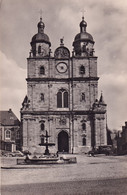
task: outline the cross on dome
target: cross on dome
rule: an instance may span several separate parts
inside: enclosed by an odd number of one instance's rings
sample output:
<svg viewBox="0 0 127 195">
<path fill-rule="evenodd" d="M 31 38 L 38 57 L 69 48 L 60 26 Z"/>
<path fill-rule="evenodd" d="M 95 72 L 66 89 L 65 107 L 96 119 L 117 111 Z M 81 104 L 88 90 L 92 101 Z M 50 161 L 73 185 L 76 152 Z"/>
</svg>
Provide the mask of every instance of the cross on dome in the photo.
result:
<svg viewBox="0 0 127 195">
<path fill-rule="evenodd" d="M 42 14 L 43 12 L 41 8 L 39 12 L 40 14 L 40 19 L 42 19 Z"/>
<path fill-rule="evenodd" d="M 87 12 L 83 9 L 81 12 L 82 14 L 82 19 L 84 19 L 84 13 Z"/>
</svg>

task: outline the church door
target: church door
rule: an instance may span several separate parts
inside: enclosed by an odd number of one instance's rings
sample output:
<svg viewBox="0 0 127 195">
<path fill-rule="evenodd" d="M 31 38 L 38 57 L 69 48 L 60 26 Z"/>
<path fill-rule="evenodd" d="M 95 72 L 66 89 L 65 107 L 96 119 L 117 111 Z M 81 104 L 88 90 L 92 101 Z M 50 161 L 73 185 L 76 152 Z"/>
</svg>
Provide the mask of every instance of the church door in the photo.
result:
<svg viewBox="0 0 127 195">
<path fill-rule="evenodd" d="M 58 136 L 58 151 L 61 152 L 69 152 L 69 139 L 68 135 L 65 131 L 61 131 Z"/>
</svg>

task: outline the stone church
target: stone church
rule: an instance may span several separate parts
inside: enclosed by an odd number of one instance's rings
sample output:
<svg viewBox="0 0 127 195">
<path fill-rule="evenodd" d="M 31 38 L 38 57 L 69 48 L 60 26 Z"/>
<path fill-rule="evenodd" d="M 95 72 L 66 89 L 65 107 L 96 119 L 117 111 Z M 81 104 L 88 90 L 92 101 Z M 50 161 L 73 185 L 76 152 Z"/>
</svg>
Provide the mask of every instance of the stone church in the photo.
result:
<svg viewBox="0 0 127 195">
<path fill-rule="evenodd" d="M 55 151 L 70 153 L 83 153 L 88 151 L 101 145 L 107 145 L 106 116 L 106 105 L 103 99 L 102 93 L 98 101 L 98 82 L 99 78 L 97 74 L 97 56 L 94 55 L 94 40 L 91 34 L 86 31 L 87 24 L 83 16 L 79 26 L 81 31 L 75 36 L 73 43 L 73 50 L 71 54 L 68 48 L 64 44 L 63 38 L 60 41 L 60 45 L 51 56 L 51 43 L 47 34 L 44 33 L 45 25 L 41 17 L 37 26 L 38 32 L 33 36 L 30 44 L 31 48 L 30 54 L 27 60 L 27 94 L 22 104 L 21 113 L 21 119 L 23 135 L 23 150 L 27 150 L 27 149 L 33 153 L 43 153 L 46 147 L 42 146 L 45 142 L 45 136 L 47 131 L 49 136 L 50 152 L 57 152 Z"/>
</svg>

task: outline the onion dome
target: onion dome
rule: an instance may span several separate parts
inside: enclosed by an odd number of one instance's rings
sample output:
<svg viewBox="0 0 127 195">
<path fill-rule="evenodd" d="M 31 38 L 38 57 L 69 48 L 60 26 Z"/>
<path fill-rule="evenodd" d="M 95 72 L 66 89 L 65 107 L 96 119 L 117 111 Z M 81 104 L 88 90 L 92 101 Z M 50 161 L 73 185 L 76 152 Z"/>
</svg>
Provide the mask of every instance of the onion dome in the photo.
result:
<svg viewBox="0 0 127 195">
<path fill-rule="evenodd" d="M 79 41 L 80 39 L 80 41 L 84 40 L 89 41 L 93 43 L 94 43 L 94 41 L 92 35 L 90 35 L 90 34 L 86 32 L 87 23 L 85 21 L 83 16 L 82 18 L 82 22 L 81 20 L 79 27 L 80 25 L 80 33 L 78 33 L 75 37 L 74 41 Z"/>
<path fill-rule="evenodd" d="M 31 44 L 35 43 L 39 43 L 43 42 L 48 43 L 51 47 L 51 45 L 48 35 L 47 35 L 43 33 L 44 34 L 38 33 L 34 35 L 32 39 Z"/>
<path fill-rule="evenodd" d="M 80 33 L 75 36 L 74 42 L 79 41 L 87 41 L 88 42 L 89 41 L 93 43 L 94 43 L 94 41 L 92 35 L 88 34 L 90 33 L 84 32 L 86 33 Z"/>
<path fill-rule="evenodd" d="M 86 32 L 87 23 L 86 22 L 84 19 L 84 17 L 82 17 L 82 20 L 79 25 L 80 27 L 80 33 L 79 33 L 75 36 L 73 44 L 74 48 L 75 54 L 80 56 L 84 55 L 82 56 L 89 55 L 93 55 L 93 49 L 94 41 L 92 35 Z"/>
<path fill-rule="evenodd" d="M 42 21 L 42 17 L 41 16 L 40 21 L 37 26 L 39 28 L 43 28 L 44 30 L 45 25 Z"/>
<path fill-rule="evenodd" d="M 42 22 L 42 18 L 40 18 L 40 21 L 37 26 L 38 28 L 38 33 L 33 36 L 32 38 L 31 45 L 34 43 L 40 43 L 44 42 L 49 44 L 50 47 L 51 45 L 48 35 L 44 33 L 45 24 Z"/>
<path fill-rule="evenodd" d="M 37 57 L 49 57 L 50 55 L 50 49 L 51 43 L 47 34 L 44 33 L 45 24 L 43 22 L 41 17 L 40 20 L 38 24 L 37 25 L 38 29 L 38 33 L 33 36 L 31 42 L 31 47 L 32 47 L 30 56 Z"/>
<path fill-rule="evenodd" d="M 82 22 L 81 20 L 80 25 L 81 31 L 84 31 L 82 30 L 86 31 L 87 24 L 84 20 L 84 17 L 82 17 Z"/>
</svg>

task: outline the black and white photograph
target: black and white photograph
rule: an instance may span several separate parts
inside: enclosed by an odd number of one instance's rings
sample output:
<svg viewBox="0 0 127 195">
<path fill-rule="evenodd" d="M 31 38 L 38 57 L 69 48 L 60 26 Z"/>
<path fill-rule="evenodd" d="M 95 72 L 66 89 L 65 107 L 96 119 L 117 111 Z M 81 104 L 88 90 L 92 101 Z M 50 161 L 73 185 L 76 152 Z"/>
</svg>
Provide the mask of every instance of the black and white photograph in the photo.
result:
<svg viewBox="0 0 127 195">
<path fill-rule="evenodd" d="M 0 0 L 0 114 L 0 161 L 1 165 L 0 176 L 1 195 L 127 195 L 127 0 L 24 0 Z"/>
</svg>

